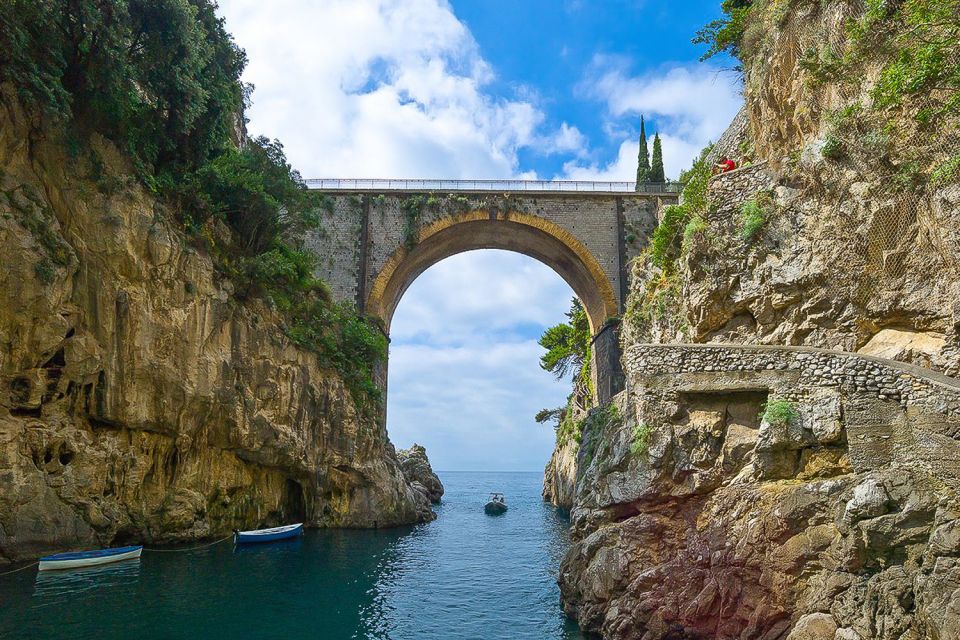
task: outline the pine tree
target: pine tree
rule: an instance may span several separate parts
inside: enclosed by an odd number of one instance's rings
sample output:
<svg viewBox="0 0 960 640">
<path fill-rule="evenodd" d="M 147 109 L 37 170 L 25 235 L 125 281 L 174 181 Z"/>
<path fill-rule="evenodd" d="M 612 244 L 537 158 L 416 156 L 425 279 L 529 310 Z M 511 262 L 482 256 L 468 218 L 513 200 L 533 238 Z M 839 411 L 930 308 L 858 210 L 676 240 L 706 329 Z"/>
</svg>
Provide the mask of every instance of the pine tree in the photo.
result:
<svg viewBox="0 0 960 640">
<path fill-rule="evenodd" d="M 636 191 L 640 191 L 643 184 L 647 183 L 650 179 L 650 161 L 645 130 L 644 116 L 641 116 L 641 123 L 639 143 L 638 165 L 636 179 Z"/>
<path fill-rule="evenodd" d="M 649 182 L 656 184 L 661 184 L 665 182 L 665 177 L 663 161 L 661 140 L 658 133 L 654 137 L 652 161 L 649 177 Z"/>
</svg>

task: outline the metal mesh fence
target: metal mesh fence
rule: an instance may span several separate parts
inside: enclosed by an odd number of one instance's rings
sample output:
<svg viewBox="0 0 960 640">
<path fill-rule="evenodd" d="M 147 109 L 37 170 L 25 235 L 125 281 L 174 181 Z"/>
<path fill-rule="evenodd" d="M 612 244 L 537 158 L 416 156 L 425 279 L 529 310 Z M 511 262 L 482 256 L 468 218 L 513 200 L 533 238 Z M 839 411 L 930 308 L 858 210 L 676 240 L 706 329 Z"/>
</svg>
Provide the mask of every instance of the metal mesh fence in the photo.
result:
<svg viewBox="0 0 960 640">
<path fill-rule="evenodd" d="M 844 266 L 854 268 L 849 274 L 836 273 L 829 286 L 834 296 L 847 297 L 860 306 L 868 306 L 882 289 L 902 289 L 904 278 L 909 274 L 920 282 L 925 278 L 935 279 L 960 271 L 960 256 L 951 245 L 953 229 L 946 228 L 955 217 L 943 217 L 944 202 L 941 190 L 950 186 L 932 184 L 928 179 L 922 187 L 897 187 L 897 181 L 891 180 L 870 196 L 838 208 L 838 218 L 851 235 L 849 261 Z M 946 158 L 960 150 L 960 142 L 943 146 L 937 155 Z M 920 274 L 920 268 L 929 271 Z"/>
</svg>

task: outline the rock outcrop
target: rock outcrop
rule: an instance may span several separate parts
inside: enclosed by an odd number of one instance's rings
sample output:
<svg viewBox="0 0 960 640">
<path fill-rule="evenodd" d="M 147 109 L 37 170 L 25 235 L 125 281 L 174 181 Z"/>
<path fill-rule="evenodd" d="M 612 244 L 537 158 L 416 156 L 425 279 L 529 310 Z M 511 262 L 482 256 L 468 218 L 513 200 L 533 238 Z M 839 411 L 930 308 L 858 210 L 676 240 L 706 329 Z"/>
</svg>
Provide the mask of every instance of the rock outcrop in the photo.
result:
<svg viewBox="0 0 960 640">
<path fill-rule="evenodd" d="M 564 605 L 586 630 L 611 638 L 834 638 L 883 639 L 960 637 L 960 618 L 953 612 L 960 601 L 960 537 L 951 533 L 960 526 L 960 382 L 903 365 L 823 350 L 676 346 L 632 347 L 624 356 L 631 392 L 617 400 L 627 407 L 626 419 L 583 438 L 599 443 L 580 480 L 572 515 L 573 543 L 561 567 L 560 582 Z M 765 404 L 788 403 L 789 411 L 764 413 Z"/>
<path fill-rule="evenodd" d="M 883 61 L 864 53 L 856 76 L 836 82 L 828 69 L 813 79 L 813 53 L 833 62 L 862 3 L 754 3 L 744 38 L 754 55 L 745 65 L 745 110 L 724 140 L 723 154 L 736 149 L 754 163 L 711 180 L 710 203 L 671 250 L 668 266 L 637 260 L 621 336 L 628 390 L 615 399 L 624 420 L 598 423 L 582 432 L 580 452 L 555 451 L 554 459 L 573 460 L 572 541 L 559 575 L 563 604 L 588 632 L 615 639 L 907 640 L 960 638 L 960 480 L 960 189 L 955 179 L 915 184 L 910 176 L 939 165 L 960 147 L 955 119 L 936 132 L 921 132 L 907 105 L 885 112 L 887 126 L 871 130 L 841 118 L 864 112 Z M 546 483 L 556 496 L 558 463 Z"/>
<path fill-rule="evenodd" d="M 104 546 L 129 541 L 164 542 L 221 536 L 233 529 L 303 520 L 310 526 L 388 527 L 425 518 L 416 492 L 404 478 L 382 425 L 359 414 L 341 378 L 318 366 L 317 357 L 286 340 L 274 312 L 258 303 L 237 303 L 230 282 L 217 274 L 208 255 L 194 249 L 153 198 L 132 179 L 124 158 L 102 139 L 91 141 L 101 162 L 98 183 L 86 157 L 70 157 L 5 88 L 0 98 L 0 356 L 0 558 L 18 559 L 55 549 Z"/>
<path fill-rule="evenodd" d="M 403 475 L 409 484 L 420 497 L 420 510 L 423 514 L 424 519 L 432 520 L 436 517 L 430 508 L 429 504 L 439 504 L 444 493 L 444 488 L 439 478 L 433 471 L 424 447 L 415 443 L 408 449 L 397 451 L 397 455 Z"/>
<path fill-rule="evenodd" d="M 577 477 L 577 457 L 579 450 L 578 444 L 572 440 L 568 440 L 556 446 L 546 466 L 544 474 L 544 484 L 542 493 L 544 500 L 556 506 L 569 511 L 573 506 L 575 496 Z"/>
</svg>

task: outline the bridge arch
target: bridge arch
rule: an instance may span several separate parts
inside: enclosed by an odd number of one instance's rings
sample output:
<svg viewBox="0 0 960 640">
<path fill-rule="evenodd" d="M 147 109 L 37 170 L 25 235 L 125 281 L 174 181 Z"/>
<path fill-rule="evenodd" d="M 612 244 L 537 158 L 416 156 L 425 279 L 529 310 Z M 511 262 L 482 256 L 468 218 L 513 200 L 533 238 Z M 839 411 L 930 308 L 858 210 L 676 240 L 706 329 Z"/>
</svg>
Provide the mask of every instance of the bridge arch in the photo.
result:
<svg viewBox="0 0 960 640">
<path fill-rule="evenodd" d="M 567 282 L 583 303 L 594 335 L 598 333 L 608 320 L 618 315 L 617 297 L 601 265 L 585 246 L 570 232 L 543 217 L 515 211 L 497 213 L 475 210 L 468 212 L 444 217 L 420 229 L 416 244 L 409 248 L 402 246 L 396 249 L 377 274 L 364 305 L 366 314 L 379 322 L 388 334 L 394 312 L 404 293 L 417 277 L 433 265 L 456 254 L 478 249 L 499 249 L 513 251 L 534 258 L 551 268 Z"/>
<path fill-rule="evenodd" d="M 474 249 L 500 249 L 528 255 L 549 267 L 563 278 L 584 304 L 593 335 L 591 370 L 598 402 L 605 402 L 624 388 L 617 324 L 627 293 L 628 263 L 642 251 L 657 224 L 659 208 L 677 201 L 676 184 L 634 191 L 632 184 L 561 182 L 535 182 L 340 180 L 318 182 L 319 224 L 303 234 L 302 245 L 317 257 L 315 275 L 329 285 L 332 297 L 339 302 L 354 304 L 389 334 L 394 313 L 403 294 L 422 272 L 445 258 Z M 386 392 L 386 360 L 379 368 L 378 382 Z"/>
</svg>

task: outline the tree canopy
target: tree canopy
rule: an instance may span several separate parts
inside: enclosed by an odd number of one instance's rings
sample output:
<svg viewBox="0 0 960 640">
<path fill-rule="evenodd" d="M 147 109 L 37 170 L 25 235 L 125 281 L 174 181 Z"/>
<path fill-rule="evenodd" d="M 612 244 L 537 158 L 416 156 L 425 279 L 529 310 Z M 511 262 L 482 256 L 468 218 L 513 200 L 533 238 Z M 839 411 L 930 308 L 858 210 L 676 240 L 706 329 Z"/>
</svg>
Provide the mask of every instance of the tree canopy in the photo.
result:
<svg viewBox="0 0 960 640">
<path fill-rule="evenodd" d="M 0 7 L 0 80 L 13 82 L 23 100 L 39 106 L 50 116 L 69 119 L 80 132 L 97 132 L 114 141 L 134 159 L 143 174 L 163 183 L 199 166 L 228 147 L 244 101 L 245 90 L 239 79 L 247 59 L 226 31 L 211 2 L 204 0 L 7 0 Z"/>
<path fill-rule="evenodd" d="M 548 328 L 539 340 L 539 345 L 547 351 L 541 358 L 540 364 L 543 369 L 552 373 L 560 380 L 571 374 L 575 378 L 579 377 L 585 365 L 589 361 L 591 336 L 589 322 L 584 307 L 578 298 L 572 298 L 570 310 L 566 314 L 568 321 Z"/>
<path fill-rule="evenodd" d="M 639 139 L 638 165 L 636 177 L 636 191 L 640 191 L 643 185 L 649 181 L 650 171 L 650 160 L 645 129 L 644 117 L 641 115 L 641 123 Z"/>
<path fill-rule="evenodd" d="M 662 143 L 658 133 L 654 137 L 652 161 L 649 176 L 649 181 L 654 184 L 665 183 L 665 173 L 663 161 Z"/>
</svg>

